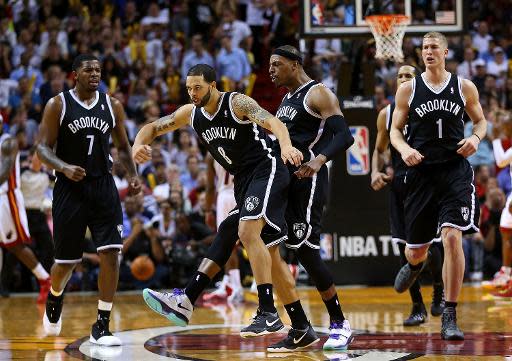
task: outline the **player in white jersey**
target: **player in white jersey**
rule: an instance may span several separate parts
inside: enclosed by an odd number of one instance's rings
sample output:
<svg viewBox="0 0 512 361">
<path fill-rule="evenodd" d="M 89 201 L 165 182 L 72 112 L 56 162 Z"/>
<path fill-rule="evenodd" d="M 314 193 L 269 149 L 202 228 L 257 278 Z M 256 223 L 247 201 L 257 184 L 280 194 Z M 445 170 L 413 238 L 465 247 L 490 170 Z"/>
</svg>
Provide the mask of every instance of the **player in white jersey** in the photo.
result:
<svg viewBox="0 0 512 361">
<path fill-rule="evenodd" d="M 502 211 L 500 222 L 500 230 L 502 237 L 502 266 L 500 270 L 489 284 L 494 288 L 499 289 L 503 289 L 495 294 L 498 298 L 505 296 L 511 297 L 512 291 L 512 215 L 511 211 L 512 201 L 512 192 L 507 199 L 505 207 Z M 504 151 L 501 140 L 503 138 L 512 139 L 512 120 L 510 114 L 506 113 L 498 114 L 497 122 L 492 131 L 493 143 L 492 141 L 496 164 L 501 168 L 512 165 L 512 147 Z M 511 169 L 511 178 L 512 176 L 512 167 Z"/>
<path fill-rule="evenodd" d="M 233 176 L 228 173 L 224 168 L 209 155 L 206 160 L 207 166 L 207 170 L 206 207 L 208 211 L 208 216 L 210 219 L 216 192 L 216 225 L 219 226 L 222 222 L 236 206 L 236 201 L 234 195 L 234 187 Z M 243 293 L 243 288 L 241 283 L 237 249 L 235 246 L 224 268 L 224 275 L 216 290 L 203 296 L 204 301 L 211 301 L 215 299 L 227 300 L 228 302 L 235 303 L 243 302 L 244 298 Z"/>
<path fill-rule="evenodd" d="M 37 299 L 37 303 L 44 303 L 50 287 L 50 279 L 49 275 L 38 260 L 30 248 L 25 245 L 30 242 L 30 237 L 26 212 L 22 193 L 20 187 L 20 164 L 18 148 L 18 144 L 15 138 L 7 134 L 1 134 L 0 140 L 0 241 L 5 248 L 16 256 L 25 266 L 31 270 L 38 280 L 40 287 L 40 293 Z"/>
</svg>

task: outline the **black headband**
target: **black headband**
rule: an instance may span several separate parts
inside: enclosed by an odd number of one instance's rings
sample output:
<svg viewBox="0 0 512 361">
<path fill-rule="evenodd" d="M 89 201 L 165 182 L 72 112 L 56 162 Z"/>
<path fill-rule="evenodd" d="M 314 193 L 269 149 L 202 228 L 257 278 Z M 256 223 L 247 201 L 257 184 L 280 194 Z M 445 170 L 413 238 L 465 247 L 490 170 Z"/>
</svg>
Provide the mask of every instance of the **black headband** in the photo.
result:
<svg viewBox="0 0 512 361">
<path fill-rule="evenodd" d="M 277 55 L 282 56 L 286 58 L 297 62 L 302 65 L 303 61 L 302 56 L 296 54 L 286 50 L 280 48 L 276 48 L 272 53 L 272 55 Z"/>
</svg>

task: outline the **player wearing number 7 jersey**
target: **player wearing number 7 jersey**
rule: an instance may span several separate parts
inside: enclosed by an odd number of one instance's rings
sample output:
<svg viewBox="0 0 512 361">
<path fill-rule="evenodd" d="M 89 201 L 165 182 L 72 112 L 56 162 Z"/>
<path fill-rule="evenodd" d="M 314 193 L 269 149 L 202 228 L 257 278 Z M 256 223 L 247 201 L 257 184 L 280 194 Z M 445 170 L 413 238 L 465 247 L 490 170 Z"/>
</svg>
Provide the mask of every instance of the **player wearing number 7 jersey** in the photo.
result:
<svg viewBox="0 0 512 361">
<path fill-rule="evenodd" d="M 120 345 L 121 341 L 109 331 L 109 320 L 113 299 L 117 286 L 119 271 L 118 255 L 122 246 L 122 214 L 119 196 L 111 173 L 112 159 L 109 153 L 109 144 L 111 136 L 130 177 L 129 190 L 133 195 L 140 191 L 140 186 L 131 156 L 131 150 L 123 123 L 125 116 L 121 103 L 108 95 L 97 91 L 101 75 L 100 61 L 92 55 L 80 55 L 73 61 L 73 69 L 76 85 L 72 90 L 61 93 L 49 101 L 44 110 L 37 151 L 41 160 L 56 171 L 57 178 L 53 194 L 53 217 L 55 248 L 55 263 L 51 271 L 51 287 L 48 297 L 43 322 L 44 329 L 47 335 L 59 335 L 61 328 L 61 316 L 64 289 L 76 264 L 81 262 L 86 228 L 90 230 L 100 258 L 100 271 L 98 279 L 99 299 L 97 320 L 92 327 L 90 342 L 106 346 Z"/>
<path fill-rule="evenodd" d="M 405 253 L 408 263 L 402 267 L 395 280 L 395 288 L 399 293 L 407 290 L 425 266 L 428 248 L 436 234 L 436 228 L 440 229 L 445 252 L 443 277 L 446 302 L 442 317 L 441 338 L 448 340 L 460 340 L 465 337 L 456 324 L 456 308 L 464 273 L 464 255 L 462 247 L 462 233 L 474 233 L 478 231 L 479 207 L 473 184 L 473 171 L 466 158 L 476 152 L 480 141 L 486 135 L 486 121 L 479 102 L 478 91 L 473 83 L 446 71 L 445 62 L 448 53 L 447 40 L 443 34 L 431 31 L 423 37 L 422 56 L 427 70 L 409 82 L 403 83 L 397 91 L 390 135 L 391 143 L 400 153 L 408 168 L 404 177 L 405 193 L 404 207 L 407 245 Z M 464 110 L 473 122 L 473 135 L 464 139 Z M 406 142 L 402 131 L 408 121 L 410 132 Z"/>
</svg>

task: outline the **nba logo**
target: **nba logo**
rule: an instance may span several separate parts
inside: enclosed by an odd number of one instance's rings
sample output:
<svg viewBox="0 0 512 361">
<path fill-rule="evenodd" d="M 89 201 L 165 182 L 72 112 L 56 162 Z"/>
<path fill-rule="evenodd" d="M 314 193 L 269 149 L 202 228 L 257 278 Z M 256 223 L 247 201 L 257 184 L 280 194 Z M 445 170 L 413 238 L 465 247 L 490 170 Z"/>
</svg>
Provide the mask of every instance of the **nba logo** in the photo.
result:
<svg viewBox="0 0 512 361">
<path fill-rule="evenodd" d="M 351 133 L 354 138 L 354 143 L 347 151 L 347 172 L 351 175 L 364 175 L 368 174 L 370 169 L 369 152 L 369 131 L 367 127 L 363 126 L 350 126 Z"/>
<path fill-rule="evenodd" d="M 311 4 L 311 17 L 312 25 L 323 25 L 323 11 L 322 6 L 320 2 L 320 0 L 313 0 Z"/>
</svg>

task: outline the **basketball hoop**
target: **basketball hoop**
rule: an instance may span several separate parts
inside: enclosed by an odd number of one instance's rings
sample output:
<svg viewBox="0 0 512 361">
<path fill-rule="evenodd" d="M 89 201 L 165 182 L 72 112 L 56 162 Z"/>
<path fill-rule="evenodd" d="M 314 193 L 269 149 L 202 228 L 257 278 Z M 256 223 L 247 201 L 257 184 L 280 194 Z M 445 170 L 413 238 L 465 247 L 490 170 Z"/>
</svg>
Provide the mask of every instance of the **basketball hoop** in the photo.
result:
<svg viewBox="0 0 512 361">
<path fill-rule="evenodd" d="M 395 62 L 402 62 L 403 60 L 402 44 L 405 30 L 409 23 L 409 17 L 405 15 L 374 15 L 365 17 L 365 21 L 367 22 L 376 41 L 376 58 L 393 60 Z"/>
</svg>

